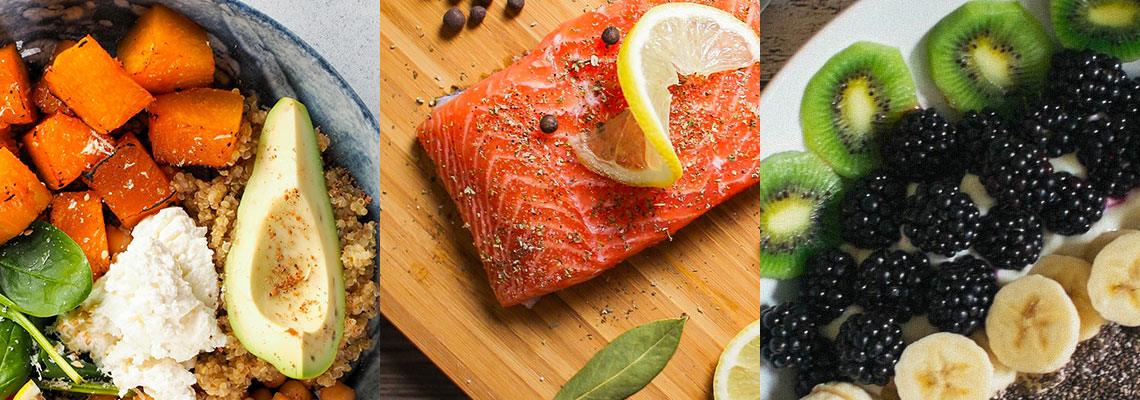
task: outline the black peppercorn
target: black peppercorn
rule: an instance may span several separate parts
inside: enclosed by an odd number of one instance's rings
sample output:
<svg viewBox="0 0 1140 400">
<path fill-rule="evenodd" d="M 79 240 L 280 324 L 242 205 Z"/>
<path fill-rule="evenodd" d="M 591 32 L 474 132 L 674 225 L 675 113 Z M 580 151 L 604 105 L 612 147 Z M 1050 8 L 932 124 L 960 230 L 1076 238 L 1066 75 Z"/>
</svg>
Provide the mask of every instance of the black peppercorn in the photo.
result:
<svg viewBox="0 0 1140 400">
<path fill-rule="evenodd" d="M 507 3 L 507 8 L 511 10 L 516 12 L 520 10 L 524 7 L 526 1 L 522 0 L 508 0 Z"/>
<path fill-rule="evenodd" d="M 601 38 L 603 42 L 606 46 L 610 46 L 618 43 L 621 37 L 621 34 L 618 28 L 611 26 L 604 29 L 602 33 Z"/>
<path fill-rule="evenodd" d="M 542 117 L 540 121 L 540 127 L 541 131 L 548 134 L 555 132 L 558 128 L 559 123 L 557 117 L 549 114 Z"/>
<path fill-rule="evenodd" d="M 458 8 L 452 7 L 444 13 L 443 22 L 444 27 L 450 30 L 460 30 L 466 22 L 466 17 Z"/>
<path fill-rule="evenodd" d="M 476 5 L 471 8 L 470 13 L 470 25 L 475 26 L 480 25 L 486 15 L 486 8 L 480 5 Z"/>
</svg>

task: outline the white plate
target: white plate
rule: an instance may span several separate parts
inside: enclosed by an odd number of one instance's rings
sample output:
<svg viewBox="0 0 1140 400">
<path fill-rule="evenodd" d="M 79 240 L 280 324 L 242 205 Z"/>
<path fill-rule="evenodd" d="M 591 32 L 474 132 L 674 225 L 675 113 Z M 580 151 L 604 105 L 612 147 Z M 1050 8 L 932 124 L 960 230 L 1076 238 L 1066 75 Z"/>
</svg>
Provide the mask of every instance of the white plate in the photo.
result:
<svg viewBox="0 0 1140 400">
<path fill-rule="evenodd" d="M 830 57 L 852 44 L 861 41 L 871 41 L 899 48 L 910 69 L 916 85 L 920 104 L 924 107 L 935 107 L 948 114 L 952 113 L 928 75 L 925 46 L 925 34 L 942 18 L 968 1 L 964 0 L 862 0 L 851 6 L 829 23 L 801 48 L 774 77 L 757 104 L 761 132 L 766 132 L 765 156 L 784 151 L 805 150 L 799 118 L 800 105 L 804 89 L 810 79 Z M 794 400 L 794 372 L 790 369 L 776 370 L 765 365 L 763 372 L 769 392 L 766 398 L 770 400 Z M 1072 239 L 1075 242 L 1086 242 L 1099 232 L 1119 227 L 1123 215 L 1136 216 L 1137 196 L 1133 195 L 1127 207 L 1119 207 L 1106 213 L 1105 220 L 1086 235 Z M 796 292 L 793 283 L 778 283 L 772 281 L 759 293 L 766 304 L 777 304 Z M 1054 37 L 1049 19 L 1048 0 L 1020 0 L 1022 4 L 1042 23 L 1050 37 Z M 1140 61 L 1124 65 L 1127 73 L 1134 77 L 1140 69 Z M 1055 248 L 1060 244 L 1053 240 L 1049 248 Z"/>
</svg>

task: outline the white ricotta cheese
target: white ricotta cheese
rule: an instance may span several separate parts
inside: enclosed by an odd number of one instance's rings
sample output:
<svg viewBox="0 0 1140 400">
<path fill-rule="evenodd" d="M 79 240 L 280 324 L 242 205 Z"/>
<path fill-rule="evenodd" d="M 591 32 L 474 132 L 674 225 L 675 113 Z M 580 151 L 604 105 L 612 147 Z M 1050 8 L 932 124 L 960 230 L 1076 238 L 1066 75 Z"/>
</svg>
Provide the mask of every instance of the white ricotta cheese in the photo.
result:
<svg viewBox="0 0 1140 400">
<path fill-rule="evenodd" d="M 212 262 L 212 253 L 206 244 L 206 229 L 197 227 L 182 208 L 168 208 L 140 222 L 133 231 L 134 238 L 125 252 L 121 253 L 106 275 L 96 282 L 91 295 L 80 308 L 61 319 L 57 327 L 66 346 L 71 349 L 90 353 L 98 366 L 112 378 L 124 395 L 129 388 L 141 387 L 156 400 L 193 400 L 195 379 L 191 370 L 197 355 L 225 345 L 226 338 L 218 326 L 215 314 L 218 303 L 217 275 Z"/>
</svg>

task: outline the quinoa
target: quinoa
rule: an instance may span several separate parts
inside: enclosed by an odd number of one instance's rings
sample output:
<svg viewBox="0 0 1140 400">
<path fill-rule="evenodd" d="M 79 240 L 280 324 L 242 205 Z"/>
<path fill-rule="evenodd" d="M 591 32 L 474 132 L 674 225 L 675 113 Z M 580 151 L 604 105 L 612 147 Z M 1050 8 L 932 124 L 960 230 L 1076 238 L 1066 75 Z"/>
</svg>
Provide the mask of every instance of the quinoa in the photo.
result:
<svg viewBox="0 0 1140 400">
<path fill-rule="evenodd" d="M 378 287 L 374 280 L 376 250 L 375 231 L 377 222 L 366 220 L 370 198 L 343 168 L 333 166 L 325 159 L 325 179 L 334 213 L 342 251 L 346 294 L 346 314 L 344 335 L 333 365 L 323 375 L 305 382 L 314 387 L 332 386 L 350 370 L 350 364 L 373 344 L 367 333 L 368 321 L 378 314 Z M 261 108 L 256 96 L 248 96 L 244 108 L 235 166 L 217 171 L 216 176 L 203 177 L 187 171 L 173 171 L 172 180 L 182 205 L 198 224 L 208 229 L 207 244 L 214 252 L 214 262 L 221 282 L 224 264 L 232 242 L 231 234 L 241 196 L 252 170 L 257 144 L 256 132 L 260 132 L 268 112 Z M 271 365 L 247 352 L 233 334 L 223 305 L 219 310 L 219 326 L 228 337 L 227 346 L 198 356 L 195 371 L 200 399 L 240 400 L 245 397 L 253 380 L 264 382 L 281 379 L 281 374 Z M 330 140 L 318 131 L 318 140 L 322 153 L 327 149 Z"/>
</svg>

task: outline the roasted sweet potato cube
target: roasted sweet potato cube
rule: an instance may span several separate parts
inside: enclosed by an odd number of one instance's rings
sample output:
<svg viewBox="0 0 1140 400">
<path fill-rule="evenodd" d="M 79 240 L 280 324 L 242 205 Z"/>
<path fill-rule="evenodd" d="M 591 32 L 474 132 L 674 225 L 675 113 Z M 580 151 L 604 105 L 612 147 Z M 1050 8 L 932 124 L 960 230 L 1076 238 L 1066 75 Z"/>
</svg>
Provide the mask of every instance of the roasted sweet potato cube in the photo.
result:
<svg viewBox="0 0 1140 400">
<path fill-rule="evenodd" d="M 48 189 L 29 168 L 20 161 L 15 154 L 5 148 L 0 148 L 0 244 L 5 243 L 25 230 L 47 207 L 51 200 L 51 194 Z"/>
<path fill-rule="evenodd" d="M 167 93 L 180 89 L 210 86 L 214 81 L 215 64 L 212 50 L 209 44 L 206 31 L 190 19 L 162 5 L 155 5 L 141 16 L 119 43 L 117 54 L 128 74 L 145 89 L 156 94 Z"/>
<path fill-rule="evenodd" d="M 162 95 L 149 107 L 149 137 L 153 146 L 154 157 L 160 163 L 178 166 L 191 165 L 222 167 L 232 164 L 242 118 L 243 96 L 235 91 L 203 88 Z"/>
<path fill-rule="evenodd" d="M 51 93 L 42 79 L 35 85 L 33 92 L 33 100 L 38 108 L 43 114 L 48 115 L 59 113 L 74 116 L 73 111 L 57 97 Z"/>
<path fill-rule="evenodd" d="M 52 94 L 59 98 L 80 118 L 88 125 L 101 133 L 107 133 L 122 126 L 128 120 L 141 111 L 153 101 L 153 97 L 133 80 L 122 68 L 118 61 L 112 58 L 90 35 L 60 53 L 46 70 L 44 80 Z"/>
<path fill-rule="evenodd" d="M 104 220 L 102 202 L 96 193 L 92 191 L 84 192 L 70 192 L 60 193 L 55 196 L 51 203 L 50 222 L 65 233 L 80 246 L 87 258 L 95 278 L 102 276 L 109 269 L 110 257 L 106 227 Z"/>
<path fill-rule="evenodd" d="M 112 153 L 115 146 L 113 141 L 109 136 L 98 133 L 76 118 L 62 114 L 52 114 L 35 127 L 32 132 L 24 136 L 23 141 L 26 148 L 41 177 L 51 189 L 58 190 L 71 183 L 87 170 Z"/>
<path fill-rule="evenodd" d="M 84 182 L 96 192 L 126 227 L 132 227 L 143 218 L 173 203 L 175 194 L 170 180 L 135 137 L 130 133 L 121 138 L 113 154 L 82 175 Z"/>
<path fill-rule="evenodd" d="M 0 126 L 0 148 L 6 149 L 14 154 L 18 154 L 18 145 L 11 132 L 11 126 Z"/>
<path fill-rule="evenodd" d="M 0 92 L 0 123 L 11 125 L 16 124 L 29 124 L 35 122 L 39 116 L 32 100 L 32 92 L 33 88 L 30 82 L 27 69 L 14 43 L 0 48 L 0 88 L 4 88 Z"/>
</svg>

